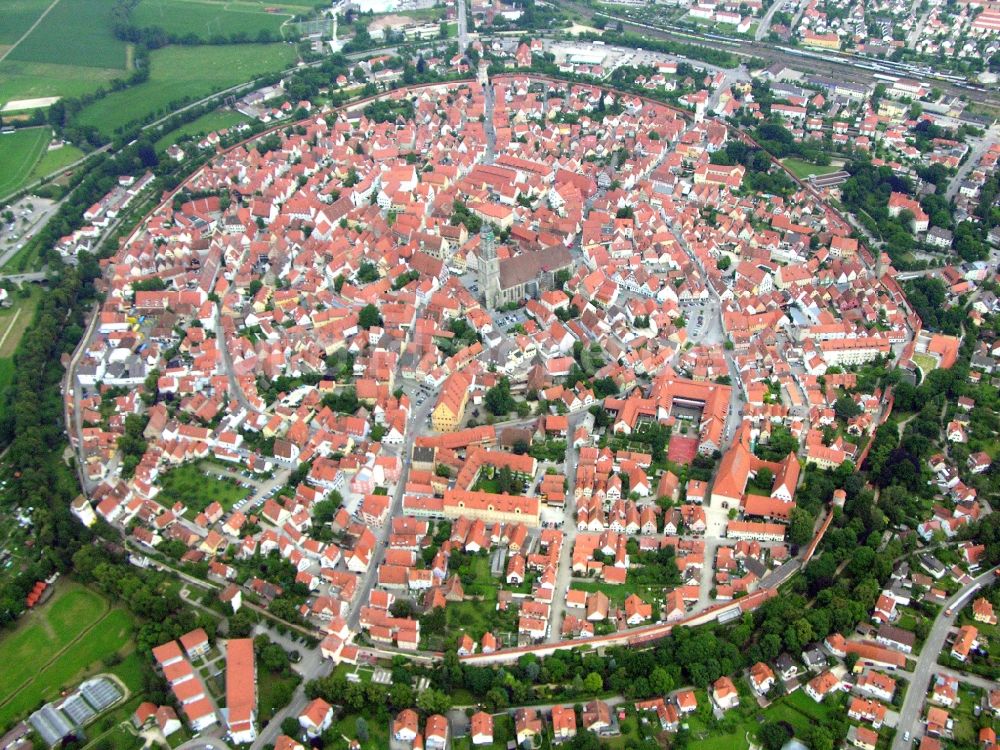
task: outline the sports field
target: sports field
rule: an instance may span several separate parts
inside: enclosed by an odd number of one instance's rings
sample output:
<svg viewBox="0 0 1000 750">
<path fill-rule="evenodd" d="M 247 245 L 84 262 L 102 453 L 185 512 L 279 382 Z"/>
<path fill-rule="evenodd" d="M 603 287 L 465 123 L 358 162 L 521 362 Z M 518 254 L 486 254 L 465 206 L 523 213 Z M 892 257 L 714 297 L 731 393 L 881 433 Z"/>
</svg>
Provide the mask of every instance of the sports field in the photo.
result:
<svg viewBox="0 0 1000 750">
<path fill-rule="evenodd" d="M 699 442 L 696 438 L 683 437 L 679 436 L 672 436 L 668 445 L 668 460 L 678 464 L 690 464 L 696 456 Z"/>
<path fill-rule="evenodd" d="M 235 111 L 219 110 L 205 114 L 197 119 L 159 137 L 155 144 L 156 149 L 164 149 L 188 136 L 203 136 L 216 131 L 225 130 L 239 123 L 248 121 L 247 117 Z"/>
<path fill-rule="evenodd" d="M 217 2 L 213 0 L 142 0 L 132 12 L 130 18 L 132 24 L 140 28 L 159 27 L 169 34 L 183 36 L 192 34 L 203 40 L 208 40 L 217 35 L 229 37 L 235 34 L 244 34 L 255 39 L 261 31 L 268 31 L 277 38 L 281 25 L 295 14 L 308 12 L 311 8 L 304 6 L 282 6 L 252 2 Z M 281 12 L 266 12 L 265 7 L 279 9 Z"/>
<path fill-rule="evenodd" d="M 0 26 L 0 45 L 9 46 L 16 42 L 31 26 L 41 15 L 52 0 L 4 0 L 3 7 L 3 22 Z"/>
<path fill-rule="evenodd" d="M 113 4 L 104 0 L 60 0 L 31 33 L 9 53 L 8 59 L 26 62 L 50 63 L 97 68 L 115 68 L 124 70 L 126 61 L 126 44 L 115 37 L 111 29 L 110 15 Z"/>
<path fill-rule="evenodd" d="M 117 128 L 153 115 L 167 114 L 171 103 L 185 99 L 194 100 L 265 74 L 279 71 L 291 66 L 297 57 L 294 45 L 277 43 L 265 45 L 241 45 L 186 47 L 168 47 L 153 51 L 150 55 L 150 79 L 144 83 L 109 95 L 82 110 L 78 119 L 79 126 L 96 126 L 103 134 L 112 135 Z"/>
<path fill-rule="evenodd" d="M 100 671 L 100 662 L 107 657 L 124 649 L 131 639 L 133 623 L 128 613 L 119 609 L 109 610 L 107 602 L 97 594 L 77 584 L 61 582 L 52 599 L 38 609 L 23 616 L 16 630 L 0 639 L 0 662 L 5 666 L 0 672 L 0 728 L 9 727 L 13 720 L 31 710 L 42 700 L 57 697 L 61 689 L 72 685 L 90 671 Z"/>
<path fill-rule="evenodd" d="M 51 130 L 47 127 L 41 127 L 20 130 L 10 133 L 0 135 L 0 199 L 15 192 L 27 183 L 36 165 L 44 154 L 52 136 Z"/>
</svg>

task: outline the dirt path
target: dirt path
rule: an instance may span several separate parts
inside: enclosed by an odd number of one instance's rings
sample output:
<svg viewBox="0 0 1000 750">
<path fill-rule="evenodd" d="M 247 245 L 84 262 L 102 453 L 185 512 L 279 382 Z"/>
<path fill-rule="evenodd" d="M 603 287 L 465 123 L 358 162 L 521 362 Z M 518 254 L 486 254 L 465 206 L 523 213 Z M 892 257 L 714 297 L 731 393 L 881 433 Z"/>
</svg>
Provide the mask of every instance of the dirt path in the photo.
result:
<svg viewBox="0 0 1000 750">
<path fill-rule="evenodd" d="M 24 39 L 28 37 L 54 7 L 58 4 L 59 0 L 53 0 L 53 1 L 32 25 L 14 44 L 4 50 L 2 54 L 0 54 L 0 62 L 2 62 Z"/>
<path fill-rule="evenodd" d="M 0 349 L 1 351 L 10 333 L 14 328 L 17 321 L 24 309 L 20 307 L 10 321 L 2 337 L 0 337 Z"/>
</svg>

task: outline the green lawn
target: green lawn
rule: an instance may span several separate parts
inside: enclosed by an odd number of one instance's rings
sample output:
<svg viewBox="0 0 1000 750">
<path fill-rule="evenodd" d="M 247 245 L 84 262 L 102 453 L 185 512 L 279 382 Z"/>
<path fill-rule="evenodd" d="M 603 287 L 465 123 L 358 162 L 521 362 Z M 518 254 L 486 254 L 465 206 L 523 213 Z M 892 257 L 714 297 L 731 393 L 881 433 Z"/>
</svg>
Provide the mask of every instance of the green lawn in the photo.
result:
<svg viewBox="0 0 1000 750">
<path fill-rule="evenodd" d="M 15 719 L 32 710 L 43 701 L 56 697 L 62 689 L 73 686 L 88 673 L 103 671 L 103 659 L 126 649 L 131 640 L 133 621 L 129 613 L 119 609 L 107 610 L 107 602 L 95 593 L 75 584 L 63 583 L 53 599 L 39 609 L 24 616 L 14 632 L 0 640 L 0 662 L 5 666 L 0 672 L 0 729 L 7 727 Z"/>
<path fill-rule="evenodd" d="M 333 722 L 325 737 L 331 738 L 331 741 L 324 746 L 324 750 L 346 750 L 349 742 L 343 738 L 358 739 L 357 724 L 358 714 L 346 714 Z M 389 747 L 389 727 L 387 722 L 383 722 L 370 715 L 364 717 L 367 725 L 368 740 L 360 743 L 362 750 L 383 750 Z"/>
<path fill-rule="evenodd" d="M 194 100 L 269 73 L 277 72 L 292 65 L 296 55 L 294 46 L 280 43 L 267 45 L 241 45 L 182 47 L 167 47 L 150 53 L 150 79 L 142 84 L 109 95 L 85 108 L 80 114 L 77 124 L 97 127 L 102 133 L 111 134 L 120 127 L 158 115 L 167 114 L 181 102 Z"/>
<path fill-rule="evenodd" d="M 260 722 L 269 722 L 273 715 L 287 704 L 287 700 L 302 679 L 289 670 L 288 674 L 266 672 L 258 682 L 258 697 L 259 709 L 258 714 Z"/>
<path fill-rule="evenodd" d="M 819 704 L 811 698 L 802 690 L 798 690 L 781 699 L 793 708 L 816 722 L 825 721 L 831 712 L 838 710 L 838 706 L 843 703 L 843 695 L 837 695 L 832 700 L 828 698 Z"/>
<path fill-rule="evenodd" d="M 158 496 L 158 502 L 168 508 L 178 501 L 188 507 L 185 516 L 192 519 L 214 501 L 218 501 L 227 511 L 237 502 L 247 496 L 248 491 L 240 486 L 235 480 L 227 478 L 221 480 L 204 472 L 201 463 L 190 463 L 172 469 L 160 478 L 161 491 Z"/>
<path fill-rule="evenodd" d="M 243 122 L 247 122 L 248 118 L 238 112 L 226 110 L 217 110 L 206 114 L 193 121 L 160 136 L 154 145 L 158 150 L 162 150 L 189 136 L 203 136 L 215 131 L 224 130 Z"/>
<path fill-rule="evenodd" d="M 3 4 L 3 22 L 0 26 L 0 45 L 10 45 L 17 41 L 31 26 L 45 10 L 51 0 L 6 0 Z"/>
<path fill-rule="evenodd" d="M 818 704 L 806 695 L 803 690 L 798 690 L 774 701 L 763 713 L 768 721 L 783 721 L 788 723 L 793 729 L 797 737 L 803 738 L 813 725 L 823 720 L 831 712 L 831 707 L 824 704 Z"/>
<path fill-rule="evenodd" d="M 295 11 L 307 12 L 310 8 L 297 8 L 293 12 L 280 5 L 282 13 L 267 13 L 261 3 L 247 2 L 216 2 L 212 0 L 141 0 L 131 14 L 131 20 L 138 27 L 160 27 L 168 34 L 183 36 L 192 34 L 203 40 L 208 40 L 217 35 L 228 37 L 242 33 L 253 39 L 262 31 L 268 31 L 276 38 L 280 32 L 280 27 Z"/>
<path fill-rule="evenodd" d="M 687 746 L 691 750 L 733 750 L 750 748 L 745 733 L 740 732 L 726 734 L 711 734 L 703 739 L 690 741 Z"/>
<path fill-rule="evenodd" d="M 15 192 L 28 183 L 35 167 L 44 154 L 53 132 L 47 127 L 18 130 L 12 133 L 0 135 L 0 198 L 5 197 Z"/>
<path fill-rule="evenodd" d="M 48 63 L 97 68 L 115 68 L 124 70 L 126 63 L 126 43 L 113 36 L 111 15 L 113 3 L 103 0 L 61 0 L 31 33 L 10 52 L 9 59 L 27 62 Z"/>
<path fill-rule="evenodd" d="M 912 361 L 920 368 L 925 376 L 937 367 L 937 362 L 935 358 L 929 355 L 922 353 L 914 353 L 911 357 Z"/>
<path fill-rule="evenodd" d="M 589 592 L 600 591 L 606 594 L 613 604 L 622 605 L 627 597 L 634 593 L 640 596 L 646 603 L 662 602 L 665 596 L 664 592 L 673 586 L 652 586 L 636 584 L 632 576 L 627 576 L 625 583 L 621 585 L 608 583 L 598 579 L 590 580 L 572 579 L 570 588 L 578 589 Z"/>
<path fill-rule="evenodd" d="M 820 176 L 838 171 L 839 167 L 830 165 L 824 166 L 815 165 L 801 159 L 791 157 L 783 160 L 782 164 L 799 179 L 805 179 L 812 175 Z"/>
</svg>

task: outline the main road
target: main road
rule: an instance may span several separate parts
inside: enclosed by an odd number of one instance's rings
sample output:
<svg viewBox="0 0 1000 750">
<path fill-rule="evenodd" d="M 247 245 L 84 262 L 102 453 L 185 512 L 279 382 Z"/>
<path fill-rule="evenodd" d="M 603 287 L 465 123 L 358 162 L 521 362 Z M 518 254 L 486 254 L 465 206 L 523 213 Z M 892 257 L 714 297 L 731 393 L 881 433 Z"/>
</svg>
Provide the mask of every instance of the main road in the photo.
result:
<svg viewBox="0 0 1000 750">
<path fill-rule="evenodd" d="M 935 620 L 921 650 L 908 687 L 897 725 L 901 729 L 908 728 L 914 742 L 923 734 L 920 718 L 931 679 L 935 673 L 942 670 L 937 664 L 938 657 L 944 648 L 949 633 L 954 625 L 957 614 L 965 604 L 965 600 L 973 590 L 993 579 L 997 568 L 993 568 L 975 579 L 960 589 L 958 593 L 951 598 Z M 903 740 L 903 733 L 897 731 L 891 750 L 906 750 L 911 743 Z"/>
</svg>

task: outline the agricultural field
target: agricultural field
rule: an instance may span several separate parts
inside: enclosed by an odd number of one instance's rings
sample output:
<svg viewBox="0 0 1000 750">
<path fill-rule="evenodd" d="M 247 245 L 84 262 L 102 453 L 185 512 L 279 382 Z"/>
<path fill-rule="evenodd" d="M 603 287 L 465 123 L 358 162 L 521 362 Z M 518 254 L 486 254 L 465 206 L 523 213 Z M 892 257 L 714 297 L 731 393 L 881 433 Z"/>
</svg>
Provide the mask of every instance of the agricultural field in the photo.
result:
<svg viewBox="0 0 1000 750">
<path fill-rule="evenodd" d="M 23 62 L 46 63 L 83 67 L 124 69 L 126 62 L 126 44 L 115 37 L 111 29 L 110 15 L 113 5 L 103 0 L 60 0 L 36 28 L 9 53 L 9 59 Z"/>
<path fill-rule="evenodd" d="M 226 110 L 218 110 L 203 115 L 197 119 L 159 137 L 155 143 L 156 149 L 162 150 L 189 136 L 204 136 L 211 132 L 227 129 L 242 122 L 247 122 L 248 118 L 238 112 Z"/>
<path fill-rule="evenodd" d="M 5 0 L 3 9 L 4 21 L 0 26 L 0 53 L 19 39 L 41 15 L 49 4 L 51 0 Z"/>
<path fill-rule="evenodd" d="M 0 135 L 0 199 L 15 192 L 30 181 L 33 171 L 44 154 L 53 132 L 47 126 L 20 130 L 11 133 Z"/>
<path fill-rule="evenodd" d="M 260 32 L 266 31 L 277 37 L 281 32 L 281 25 L 295 15 L 309 12 L 312 8 L 305 6 L 277 6 L 254 2 L 217 2 L 213 0 L 141 0 L 129 16 L 132 24 L 140 28 L 159 27 L 168 34 L 182 36 L 192 34 L 202 40 L 208 40 L 217 35 L 229 37 L 235 34 L 244 34 L 255 39 Z M 280 8 L 280 12 L 267 12 L 265 8 Z"/>
<path fill-rule="evenodd" d="M 83 126 L 92 125 L 108 136 L 128 123 L 158 114 L 166 114 L 171 103 L 186 99 L 193 100 L 250 80 L 258 76 L 283 70 L 294 63 L 296 51 L 293 45 L 279 43 L 266 45 L 242 45 L 187 47 L 168 47 L 153 51 L 150 55 L 150 78 L 146 82 L 112 94 L 90 105 L 81 112 L 78 121 Z"/>
<path fill-rule="evenodd" d="M 41 701 L 57 697 L 61 689 L 73 685 L 87 674 L 103 670 L 103 659 L 122 652 L 130 644 L 133 622 L 130 615 L 123 610 L 109 608 L 108 603 L 97 594 L 77 584 L 62 582 L 51 600 L 36 610 L 23 616 L 16 630 L 0 639 L 0 662 L 5 665 L 0 674 L 0 728 L 8 727 L 13 720 L 36 707 Z"/>
<path fill-rule="evenodd" d="M 18 42 L 0 64 L 0 106 L 10 101 L 55 96 L 77 96 L 91 92 L 112 80 L 123 76 L 127 66 L 127 45 L 115 37 L 111 29 L 110 16 L 112 5 L 104 0 L 60 0 L 23 40 L 17 41 L 40 16 L 49 3 L 45 0 L 8 0 L 4 4 L 4 23 L 0 25 L 0 44 L 11 45 Z M 13 5 L 13 25 L 7 22 L 11 19 L 9 5 Z"/>
</svg>

